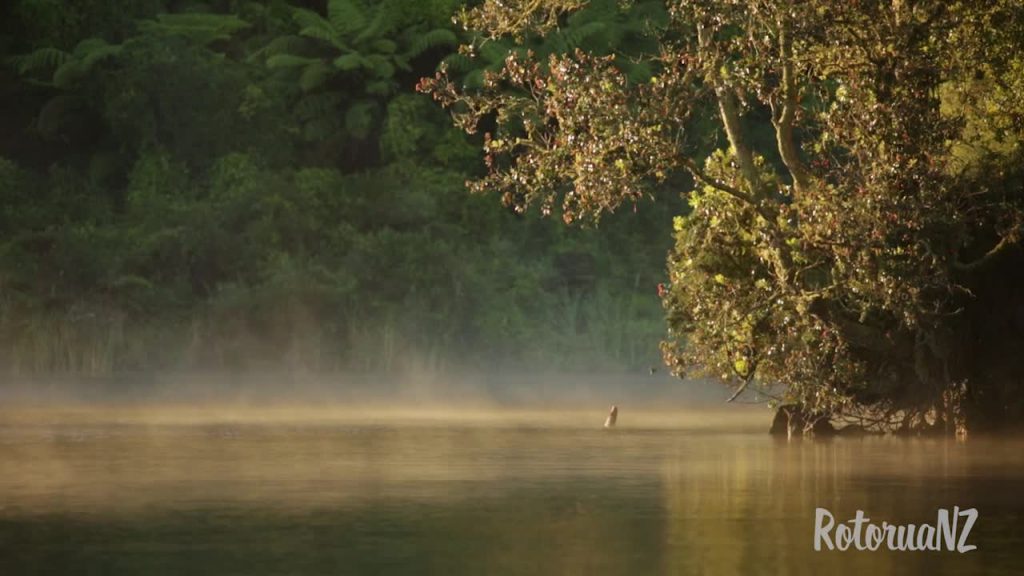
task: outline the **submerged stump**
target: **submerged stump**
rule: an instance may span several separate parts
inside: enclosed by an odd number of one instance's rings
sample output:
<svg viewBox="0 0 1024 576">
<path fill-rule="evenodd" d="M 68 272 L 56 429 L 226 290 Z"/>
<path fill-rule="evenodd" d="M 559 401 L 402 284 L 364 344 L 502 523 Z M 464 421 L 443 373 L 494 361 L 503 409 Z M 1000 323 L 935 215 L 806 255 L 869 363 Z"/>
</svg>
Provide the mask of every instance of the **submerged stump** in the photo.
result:
<svg viewBox="0 0 1024 576">
<path fill-rule="evenodd" d="M 610 410 L 603 427 L 608 428 L 615 427 L 618 413 L 618 409 L 616 405 L 613 405 Z"/>
<path fill-rule="evenodd" d="M 801 406 L 794 404 L 789 404 L 778 407 L 769 432 L 769 434 L 791 438 L 794 434 L 799 435 L 830 436 L 834 435 L 836 431 L 827 417 L 820 415 L 812 415 L 805 412 Z"/>
</svg>

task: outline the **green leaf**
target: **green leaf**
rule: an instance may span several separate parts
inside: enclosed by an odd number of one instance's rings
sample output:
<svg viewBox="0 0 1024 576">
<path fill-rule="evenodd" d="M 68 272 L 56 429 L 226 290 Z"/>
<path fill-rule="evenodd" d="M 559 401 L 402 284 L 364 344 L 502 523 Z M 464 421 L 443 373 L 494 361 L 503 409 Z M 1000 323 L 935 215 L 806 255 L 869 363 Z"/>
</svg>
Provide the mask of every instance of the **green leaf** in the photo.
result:
<svg viewBox="0 0 1024 576">
<path fill-rule="evenodd" d="M 339 69 L 345 71 L 350 71 L 362 67 L 370 67 L 370 63 L 360 54 L 353 52 L 338 57 L 333 62 L 334 66 Z"/>
<path fill-rule="evenodd" d="M 736 372 L 740 375 L 746 377 L 748 373 L 749 366 L 747 360 L 743 358 L 739 358 L 734 361 L 733 366 Z"/>
<path fill-rule="evenodd" d="M 267 59 L 266 63 L 267 67 L 273 69 L 302 67 L 322 62 L 319 59 L 303 57 L 290 54 L 278 54 Z"/>
</svg>

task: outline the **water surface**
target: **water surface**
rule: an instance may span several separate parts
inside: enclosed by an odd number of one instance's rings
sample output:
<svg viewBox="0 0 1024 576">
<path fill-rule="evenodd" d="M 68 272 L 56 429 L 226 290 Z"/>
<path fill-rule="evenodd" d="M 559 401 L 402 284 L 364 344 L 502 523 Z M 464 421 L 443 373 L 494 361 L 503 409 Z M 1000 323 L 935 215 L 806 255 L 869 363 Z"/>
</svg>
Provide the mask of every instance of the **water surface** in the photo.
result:
<svg viewBox="0 0 1024 576">
<path fill-rule="evenodd" d="M 1024 441 L 973 439 L 967 442 L 930 439 L 867 438 L 785 442 L 767 436 L 765 412 L 622 413 L 618 430 L 602 430 L 603 413 L 505 412 L 500 413 L 295 410 L 10 410 L 0 415 L 0 574 L 175 574 L 261 575 L 266 574 L 717 574 L 1020 574 L 1024 569 L 1021 486 L 1024 479 Z M 934 523 L 938 507 L 977 507 L 981 516 L 970 538 L 975 552 L 813 552 L 814 509 L 823 506 L 844 520 L 860 509 L 877 522 Z"/>
</svg>

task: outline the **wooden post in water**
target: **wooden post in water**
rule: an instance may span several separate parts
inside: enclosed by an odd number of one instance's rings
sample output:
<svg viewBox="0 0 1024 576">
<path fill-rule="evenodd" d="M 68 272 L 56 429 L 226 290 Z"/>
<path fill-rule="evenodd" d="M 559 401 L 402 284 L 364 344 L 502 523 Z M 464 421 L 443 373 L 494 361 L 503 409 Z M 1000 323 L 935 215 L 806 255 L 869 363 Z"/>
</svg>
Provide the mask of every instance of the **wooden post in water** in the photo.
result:
<svg viewBox="0 0 1024 576">
<path fill-rule="evenodd" d="M 607 428 L 615 427 L 617 419 L 618 409 L 616 405 L 613 405 L 611 408 L 604 424 L 604 427 Z"/>
</svg>

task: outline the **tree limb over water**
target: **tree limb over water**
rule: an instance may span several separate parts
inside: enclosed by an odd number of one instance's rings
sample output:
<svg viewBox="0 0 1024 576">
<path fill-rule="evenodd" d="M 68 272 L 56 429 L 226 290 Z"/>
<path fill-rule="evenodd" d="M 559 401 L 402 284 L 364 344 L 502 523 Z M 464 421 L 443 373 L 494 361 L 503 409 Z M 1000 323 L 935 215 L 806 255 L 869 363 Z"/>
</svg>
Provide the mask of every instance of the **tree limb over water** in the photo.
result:
<svg viewBox="0 0 1024 576">
<path fill-rule="evenodd" d="M 1020 281 L 1022 258 L 1015 251 L 1024 215 L 1024 9 L 1017 2 L 889 3 L 764 1 L 600 2 L 564 11 L 557 22 L 570 27 L 598 5 L 627 21 L 643 20 L 643 40 L 632 47 L 577 46 L 538 52 L 551 27 L 524 28 L 504 14 L 502 2 L 491 0 L 472 10 L 470 21 L 485 25 L 484 37 L 505 37 L 515 46 L 481 86 L 470 86 L 446 69 L 420 83 L 469 131 L 485 125 L 487 174 L 471 184 L 474 190 L 499 192 L 505 202 L 520 208 L 535 202 L 567 222 L 594 221 L 623 204 L 681 190 L 692 209 L 675 220 L 676 245 L 669 258 L 671 285 L 663 299 L 670 329 L 663 356 L 677 374 L 701 372 L 738 386 L 734 399 L 753 381 L 784 386 L 786 400 L 812 415 L 855 415 L 881 428 L 917 429 L 955 420 L 977 427 L 1024 418 L 1020 380 L 1024 366 L 1009 344 L 1024 335 L 1024 322 L 996 320 L 1002 311 L 1024 311 L 1024 301 L 1005 285 Z M 693 177 L 693 187 L 681 187 L 677 172 Z M 550 10 L 566 8 L 552 0 Z"/>
</svg>

